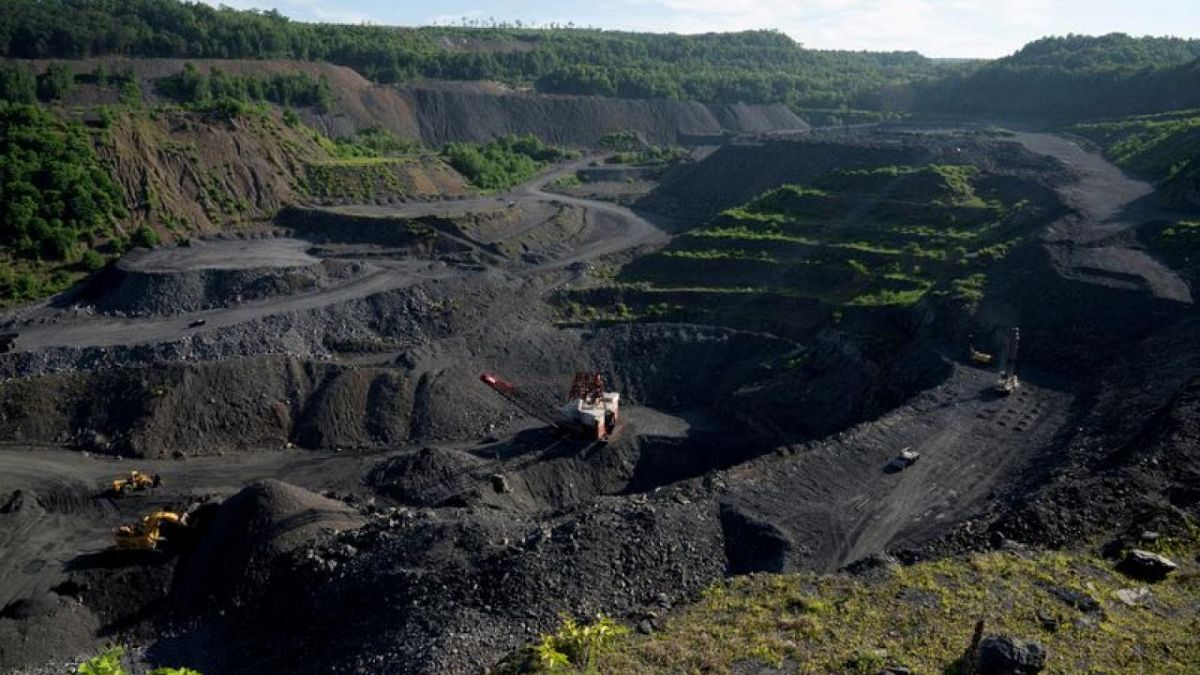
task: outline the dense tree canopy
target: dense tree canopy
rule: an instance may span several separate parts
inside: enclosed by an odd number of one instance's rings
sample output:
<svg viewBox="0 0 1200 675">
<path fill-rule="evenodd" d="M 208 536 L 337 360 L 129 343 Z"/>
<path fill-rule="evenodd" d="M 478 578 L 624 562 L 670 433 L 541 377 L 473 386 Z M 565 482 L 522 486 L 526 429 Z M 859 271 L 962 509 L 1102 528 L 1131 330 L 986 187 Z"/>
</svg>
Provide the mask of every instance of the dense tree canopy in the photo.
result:
<svg viewBox="0 0 1200 675">
<path fill-rule="evenodd" d="M 1013 55 L 1001 61 L 1014 65 L 1053 67 L 1071 71 L 1091 71 L 1117 68 L 1178 65 L 1200 58 L 1200 40 L 1168 37 L 1149 37 L 1135 38 L 1119 32 L 1101 36 L 1072 35 L 1042 38 L 1026 45 Z"/>
<path fill-rule="evenodd" d="M 1171 38 L 1135 38 L 1125 35 L 1051 37 L 1035 41 L 1009 57 L 986 63 L 948 63 L 927 59 L 914 52 L 873 53 L 806 50 L 781 33 L 769 31 L 684 36 L 573 29 L 394 27 L 300 23 L 272 11 L 245 11 L 175 0 L 6 0 L 0 4 L 0 55 L 30 58 L 69 58 L 103 55 L 196 58 L 284 58 L 326 61 L 351 67 L 382 83 L 402 82 L 417 76 L 459 80 L 486 79 L 529 85 L 548 93 L 755 103 L 777 102 L 808 110 L 890 110 L 912 106 L 926 111 L 1077 119 L 1153 112 L 1200 105 L 1200 41 Z M 0 94 L 12 101 L 28 95 L 28 83 L 9 72 L 0 72 Z M 231 82 L 249 98 L 272 99 L 255 83 Z M 60 80 L 47 79 L 34 88 L 45 98 L 55 97 Z"/>
<path fill-rule="evenodd" d="M 97 159 L 90 138 L 80 124 L 61 121 L 57 116 L 31 105 L 0 104 L 0 244 L 19 257 L 64 260 L 74 257 L 80 243 L 87 243 L 108 233 L 115 222 L 126 214 L 120 189 Z"/>
<path fill-rule="evenodd" d="M 379 82 L 401 82 L 415 76 L 451 79 L 486 79 L 535 84 L 541 91 L 639 98 L 667 98 L 709 101 L 778 102 L 811 107 L 879 107 L 878 89 L 888 84 L 933 75 L 944 67 L 915 53 L 828 52 L 803 49 L 782 33 L 767 31 L 689 36 L 638 34 L 593 30 L 429 27 L 420 29 L 298 23 L 275 12 L 242 11 L 168 0 L 6 0 L 0 6 L 0 55 L 29 58 L 69 58 L 102 55 L 198 58 L 286 58 L 327 61 L 351 67 Z M 479 45 L 505 43 L 513 48 L 489 49 Z"/>
<path fill-rule="evenodd" d="M 928 111 L 1029 117 L 1070 120 L 1091 119 L 1200 107 L 1200 41 L 1171 38 L 1134 38 L 1120 33 L 1098 37 L 1074 36 L 1047 38 L 1030 44 L 1010 57 L 991 62 L 922 85 L 916 98 L 919 108 Z"/>
<path fill-rule="evenodd" d="M 287 106 L 315 106 L 322 109 L 329 108 L 333 98 L 331 86 L 325 76 L 313 77 L 303 72 L 297 72 L 267 76 L 251 75 L 230 75 L 215 67 L 205 73 L 189 62 L 180 73 L 158 79 L 155 84 L 158 93 L 181 102 L 203 105 L 226 99 L 242 102 L 251 101 L 268 101 Z"/>
</svg>

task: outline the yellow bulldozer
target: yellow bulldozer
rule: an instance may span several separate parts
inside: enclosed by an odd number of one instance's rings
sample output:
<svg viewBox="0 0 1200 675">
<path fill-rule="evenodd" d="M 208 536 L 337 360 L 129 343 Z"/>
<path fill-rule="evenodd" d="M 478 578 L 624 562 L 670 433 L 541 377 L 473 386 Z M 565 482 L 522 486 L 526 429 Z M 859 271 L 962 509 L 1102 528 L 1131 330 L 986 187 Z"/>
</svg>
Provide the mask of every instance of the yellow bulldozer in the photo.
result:
<svg viewBox="0 0 1200 675">
<path fill-rule="evenodd" d="M 133 470 L 125 477 L 118 478 L 112 481 L 108 492 L 113 497 L 125 497 L 130 496 L 137 492 L 159 487 L 163 484 L 160 475 Z"/>
<path fill-rule="evenodd" d="M 115 530 L 114 535 L 116 548 L 128 550 L 155 550 L 169 538 L 165 531 L 171 528 L 187 527 L 186 515 L 171 511 L 155 511 L 143 517 L 141 521 L 122 525 Z"/>
</svg>

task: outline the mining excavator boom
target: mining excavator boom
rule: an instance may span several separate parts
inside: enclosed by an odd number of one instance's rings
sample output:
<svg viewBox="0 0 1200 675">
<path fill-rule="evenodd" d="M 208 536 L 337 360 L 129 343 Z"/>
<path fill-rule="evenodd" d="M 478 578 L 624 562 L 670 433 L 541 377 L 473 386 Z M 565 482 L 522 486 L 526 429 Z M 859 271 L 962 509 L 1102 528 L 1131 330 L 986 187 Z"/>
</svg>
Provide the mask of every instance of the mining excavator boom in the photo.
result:
<svg viewBox="0 0 1200 675">
<path fill-rule="evenodd" d="M 555 410 L 527 392 L 491 373 L 484 373 L 480 375 L 480 380 L 494 391 L 529 415 L 551 426 L 558 427 L 560 421 Z"/>
<path fill-rule="evenodd" d="M 480 380 L 485 384 L 526 413 L 565 433 L 588 440 L 607 440 L 616 431 L 619 421 L 619 393 L 605 391 L 602 377 L 598 371 L 576 373 L 569 391 L 567 402 L 557 409 L 544 403 L 536 397 L 492 373 L 481 373 Z"/>
<path fill-rule="evenodd" d="M 1004 354 L 1004 365 L 1000 376 L 995 385 L 995 391 L 1004 397 L 1013 393 L 1021 386 L 1016 372 L 1016 368 L 1020 344 L 1020 335 L 1019 328 L 1013 326 Z"/>
</svg>

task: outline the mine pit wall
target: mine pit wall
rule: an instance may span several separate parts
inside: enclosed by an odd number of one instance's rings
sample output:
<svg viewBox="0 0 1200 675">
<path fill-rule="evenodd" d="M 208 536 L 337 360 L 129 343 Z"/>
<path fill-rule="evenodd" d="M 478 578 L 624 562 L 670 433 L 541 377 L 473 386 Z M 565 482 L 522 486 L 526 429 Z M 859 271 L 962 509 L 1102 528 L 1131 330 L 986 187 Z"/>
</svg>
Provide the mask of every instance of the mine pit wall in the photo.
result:
<svg viewBox="0 0 1200 675">
<path fill-rule="evenodd" d="M 550 143 L 580 147 L 596 147 L 605 133 L 627 130 L 637 132 L 645 141 L 655 144 L 677 144 L 689 139 L 711 139 L 733 134 L 754 134 L 808 129 L 808 125 L 783 105 L 710 104 L 662 100 L 633 100 L 488 91 L 470 84 L 445 83 L 437 85 L 399 89 L 398 94 L 414 112 L 421 139 L 428 145 L 437 146 L 454 141 L 484 142 L 505 134 L 533 134 Z"/>
<path fill-rule="evenodd" d="M 467 247 L 436 235 L 436 231 L 446 228 L 445 220 L 437 217 L 403 218 L 342 214 L 316 208 L 289 207 L 280 211 L 274 220 L 277 225 L 287 228 L 298 237 L 317 243 L 364 244 L 405 249 L 413 256 L 421 258 L 431 258 L 439 254 L 462 252 Z"/>
<path fill-rule="evenodd" d="M 278 450 L 290 443 L 311 448 L 398 447 L 409 440 L 414 410 L 415 377 L 400 368 L 350 368 L 280 356 L 259 358 L 88 373 L 50 375 L 2 384 L 4 405 L 0 417 L 0 436 L 13 442 L 65 444 L 96 452 L 145 457 L 199 456 L 231 451 Z"/>
<path fill-rule="evenodd" d="M 1109 286 L 1071 277 L 1059 270 L 1051 253 L 1039 242 L 1029 242 L 1011 254 L 1005 265 L 1008 270 L 1001 281 L 995 282 L 985 289 L 985 300 L 977 316 L 977 322 L 983 325 L 1021 327 L 1020 362 L 1048 372 L 1070 377 L 1081 382 L 1091 382 L 1114 360 L 1125 357 L 1130 348 L 1148 335 L 1178 321 L 1191 311 L 1191 306 L 1171 300 L 1155 298 L 1146 291 Z"/>
<path fill-rule="evenodd" d="M 289 268 L 266 268 L 227 270 L 201 270 L 184 273 L 150 273 L 124 270 L 117 266 L 107 268 L 90 281 L 77 300 L 85 303 L 94 298 L 93 306 L 100 313 L 136 316 L 164 316 L 230 306 L 237 303 L 300 293 L 331 284 L 341 283 L 362 273 L 362 263 L 336 260 L 326 260 L 314 264 Z"/>
<path fill-rule="evenodd" d="M 496 453 L 531 452 L 525 448 L 552 448 L 535 461 L 514 463 L 504 470 L 504 491 L 466 489 L 486 481 L 500 468 L 487 455 L 494 447 L 481 448 L 476 454 L 430 446 L 380 461 L 369 473 L 365 482 L 381 494 L 400 504 L 413 507 L 466 506 L 484 505 L 513 513 L 539 513 L 566 509 L 601 495 L 637 494 L 730 467 L 771 449 L 744 434 L 727 431 L 690 431 L 687 435 L 658 434 L 654 412 L 631 410 L 619 433 L 606 444 L 593 447 L 559 439 L 549 430 L 535 429 L 522 433 Z"/>
<path fill-rule="evenodd" d="M 1027 152 L 1017 143 L 949 136 L 896 137 L 894 132 L 876 136 L 867 131 L 856 136 L 834 132 L 809 135 L 800 139 L 769 140 L 758 143 L 725 145 L 702 161 L 677 165 L 662 176 L 659 188 L 638 203 L 638 208 L 701 221 L 729 208 L 743 204 L 771 189 L 787 183 L 803 184 L 833 170 L 869 169 L 887 165 L 904 166 L 921 166 L 934 163 L 975 165 L 984 173 L 1002 174 L 1007 178 L 1044 180 L 1044 176 L 1065 170 L 1054 160 Z"/>
<path fill-rule="evenodd" d="M 426 81 L 401 87 L 375 84 L 350 68 L 323 63 L 282 60 L 208 59 L 153 59 L 106 57 L 62 61 L 76 73 L 89 73 L 101 62 L 111 73 L 133 70 L 149 103 L 163 102 L 154 91 L 153 80 L 180 73 L 188 62 L 203 72 L 215 68 L 232 75 L 265 75 L 303 72 L 312 77 L 326 77 L 336 100 L 329 113 L 312 108 L 298 110 L 304 122 L 333 137 L 347 136 L 366 128 L 383 127 L 403 138 L 418 140 L 433 148 L 452 141 L 485 141 L 510 133 L 532 133 L 549 142 L 591 148 L 609 131 L 632 130 L 656 144 L 702 142 L 738 135 L 807 130 L 809 125 L 783 105 L 711 104 L 665 100 L 637 100 L 525 93 L 491 82 Z M 66 102 L 72 105 L 92 105 L 118 102 L 117 90 L 81 84 Z M 43 71 L 51 60 L 23 61 L 37 72 Z"/>
<path fill-rule="evenodd" d="M 197 455 L 282 448 L 289 442 L 305 448 L 394 448 L 408 443 L 479 438 L 491 429 L 504 429 L 521 416 L 477 382 L 478 372 L 504 363 L 515 369 L 514 379 L 543 386 L 553 398 L 562 395 L 560 377 L 547 380 L 538 373 L 568 373 L 582 361 L 602 370 L 630 404 L 644 404 L 669 413 L 689 413 L 715 431 L 742 429 L 741 444 L 726 444 L 705 455 L 704 467 L 720 466 L 749 446 L 746 429 L 792 432 L 806 424 L 816 426 L 830 411 L 796 404 L 809 390 L 794 383 L 803 374 L 773 370 L 794 345 L 778 338 L 691 325 L 631 325 L 590 332 L 551 329 L 527 334 L 525 347 L 458 336 L 432 297 L 418 289 L 381 295 L 338 313 L 318 312 L 244 334 L 249 341 L 271 336 L 290 346 L 274 350 L 308 356 L 237 357 L 250 349 L 233 346 L 223 359 L 196 350 L 197 337 L 166 345 L 59 354 L 91 370 L 39 375 L 0 383 L 0 441 L 61 444 L 94 451 L 139 456 Z M 832 387 L 842 381 L 836 400 L 844 409 L 823 423 L 837 422 L 861 409 L 863 398 L 875 395 L 866 385 L 879 369 L 857 351 L 831 342 L 818 360 L 829 368 L 815 386 Z M 386 355 L 371 367 L 316 360 L 335 340 L 375 343 Z M 32 359 L 33 355 L 9 354 L 0 359 L 0 367 L 11 367 L 16 357 Z M 763 387 L 761 397 L 744 395 L 754 384 Z M 338 336 L 327 334 L 328 326 L 339 326 Z M 853 368 L 861 377 L 846 375 Z"/>
</svg>

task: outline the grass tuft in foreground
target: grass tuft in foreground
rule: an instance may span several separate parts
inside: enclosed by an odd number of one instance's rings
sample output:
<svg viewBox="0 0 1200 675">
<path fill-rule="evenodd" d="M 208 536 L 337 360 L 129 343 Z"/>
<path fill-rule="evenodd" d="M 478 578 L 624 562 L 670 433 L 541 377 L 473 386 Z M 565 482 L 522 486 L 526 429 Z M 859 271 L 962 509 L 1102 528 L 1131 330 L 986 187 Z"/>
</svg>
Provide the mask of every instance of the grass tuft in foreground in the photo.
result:
<svg viewBox="0 0 1200 675">
<path fill-rule="evenodd" d="M 1165 542 L 1161 549 L 1182 565 L 1179 573 L 1151 586 L 1114 572 L 1112 562 L 1088 554 L 995 552 L 947 559 L 898 568 L 872 580 L 845 574 L 752 575 L 733 579 L 710 588 L 696 605 L 669 619 L 661 631 L 648 636 L 632 635 L 620 639 L 601 667 L 605 673 L 743 672 L 737 669 L 770 667 L 799 673 L 874 672 L 887 665 L 902 665 L 918 673 L 955 673 L 971 639 L 976 619 L 986 619 L 986 631 L 1039 641 L 1048 649 L 1047 672 L 1190 674 L 1200 662 L 1199 620 L 1200 580 L 1194 561 L 1199 546 Z M 1133 606 L 1118 598 L 1118 590 L 1144 588 L 1150 595 Z"/>
<path fill-rule="evenodd" d="M 114 647 L 79 665 L 76 670 L 77 675 L 126 675 L 127 672 L 122 661 L 125 651 L 122 647 Z M 146 675 L 202 675 L 197 671 L 187 668 L 175 668 L 163 667 L 148 671 Z"/>
</svg>

